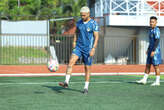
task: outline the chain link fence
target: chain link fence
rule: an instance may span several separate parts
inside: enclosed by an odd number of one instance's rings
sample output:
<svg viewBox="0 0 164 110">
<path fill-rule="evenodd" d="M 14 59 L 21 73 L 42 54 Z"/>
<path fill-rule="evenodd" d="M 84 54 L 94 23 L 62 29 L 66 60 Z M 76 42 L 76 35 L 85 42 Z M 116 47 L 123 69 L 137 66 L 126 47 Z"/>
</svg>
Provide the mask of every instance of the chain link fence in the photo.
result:
<svg viewBox="0 0 164 110">
<path fill-rule="evenodd" d="M 24 20 L 18 21 L 0 20 L 0 64 L 3 65 L 10 65 L 29 64 L 47 64 L 47 62 L 49 58 L 49 24 L 48 20 L 39 21 L 35 20 L 22 21 Z"/>
<path fill-rule="evenodd" d="M 60 64 L 68 64 L 69 62 L 70 57 L 72 53 L 72 47 L 73 37 L 75 33 L 76 26 L 75 25 L 78 19 L 80 18 L 76 17 L 74 18 L 72 17 L 68 18 L 64 18 L 50 19 L 50 38 L 51 40 L 50 45 L 53 45 L 55 48 L 58 59 Z M 95 56 L 93 58 L 93 62 L 94 64 L 103 63 L 104 61 L 104 42 L 105 26 L 105 22 L 103 17 L 99 17 L 97 18 L 92 18 L 99 24 L 100 28 L 100 35 L 97 49 L 96 50 Z M 83 64 L 82 59 L 79 59 L 76 64 Z"/>
<path fill-rule="evenodd" d="M 46 64 L 49 59 L 50 55 L 49 48 L 50 45 L 55 47 L 56 53 L 60 64 L 68 64 L 72 51 L 72 45 L 73 37 L 75 33 L 75 26 L 78 19 L 79 21 L 79 17 L 61 17 L 57 18 L 53 18 L 46 20 L 43 24 L 45 25 L 41 25 L 41 22 L 35 21 L 36 20 L 31 21 L 34 23 L 37 22 L 36 27 L 31 27 L 29 25 L 28 31 L 30 31 L 31 32 L 25 33 L 20 33 L 21 29 L 16 32 L 18 33 L 13 33 L 10 31 L 17 30 L 17 25 L 13 25 L 15 26 L 11 30 L 7 28 L 5 28 L 7 30 L 5 33 L 1 31 L 5 30 L 2 26 L 4 22 L 3 23 L 0 19 L 0 27 L 1 25 L 0 32 L 0 64 L 2 65 L 7 64 L 11 65 L 16 64 Z M 118 37 L 110 37 L 106 35 L 107 28 L 106 23 L 106 19 L 103 17 L 95 17 L 97 18 L 92 18 L 98 23 L 99 27 L 100 25 L 99 40 L 95 55 L 93 59 L 93 63 L 96 64 L 136 64 L 137 55 L 136 50 L 137 46 L 136 41 L 137 43 L 136 38 L 132 37 L 131 38 L 127 37 L 122 38 Z M 26 27 L 32 22 L 30 21 L 19 21 L 21 23 L 22 22 L 27 22 L 27 24 L 26 25 L 22 25 L 22 28 Z M 83 63 L 81 59 L 79 59 L 77 63 L 77 64 L 81 64 Z M 41 27 L 40 31 L 37 30 Z M 10 23 L 12 22 L 10 21 L 6 21 Z M 36 33 L 35 30 L 39 32 Z M 17 23 L 17 21 L 13 23 Z M 45 31 L 44 33 L 41 32 Z"/>
</svg>

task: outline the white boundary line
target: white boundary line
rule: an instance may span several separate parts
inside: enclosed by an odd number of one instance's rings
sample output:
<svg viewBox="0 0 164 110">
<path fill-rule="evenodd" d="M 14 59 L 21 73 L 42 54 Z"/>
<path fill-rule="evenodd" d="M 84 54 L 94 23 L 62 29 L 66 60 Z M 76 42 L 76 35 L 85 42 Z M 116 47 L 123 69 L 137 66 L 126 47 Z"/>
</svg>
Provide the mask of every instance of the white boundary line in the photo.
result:
<svg viewBox="0 0 164 110">
<path fill-rule="evenodd" d="M 16 85 L 14 84 L 23 85 L 36 85 L 49 84 L 57 84 L 60 82 L 35 82 L 37 83 L 33 82 L 35 83 L 29 82 L 25 82 L 27 83 L 0 83 L 0 85 Z M 113 81 L 107 81 L 109 82 L 105 81 L 101 81 L 103 82 L 89 82 L 92 83 L 101 83 L 99 84 L 104 83 L 123 83 L 118 81 L 117 82 Z M 78 84 L 83 83 L 85 82 L 70 82 L 70 84 Z"/>
<path fill-rule="evenodd" d="M 0 74 L 0 77 L 33 77 L 48 76 L 65 76 L 65 73 L 24 73 L 22 74 Z M 145 73 L 143 72 L 120 72 L 116 73 L 91 73 L 92 76 L 97 76 L 108 75 L 106 76 L 115 75 L 142 75 Z M 84 73 L 72 73 L 72 76 L 83 76 L 86 74 Z M 156 73 L 152 72 L 149 74 L 153 75 Z M 164 75 L 164 72 L 161 72 L 162 75 Z"/>
<path fill-rule="evenodd" d="M 32 82 L 34 83 L 30 82 L 25 82 L 27 83 L 0 83 L 0 85 L 38 85 L 51 84 L 57 84 L 60 82 Z M 114 84 L 121 83 L 134 83 L 137 81 L 122 81 L 124 82 L 118 81 L 99 81 L 95 82 L 89 82 L 92 84 L 106 84 L 110 83 Z M 72 84 L 76 84 L 85 83 L 83 82 L 70 82 L 70 86 Z M 149 81 L 146 83 L 151 83 L 155 81 Z M 164 81 L 164 80 L 159 81 L 163 83 Z"/>
</svg>

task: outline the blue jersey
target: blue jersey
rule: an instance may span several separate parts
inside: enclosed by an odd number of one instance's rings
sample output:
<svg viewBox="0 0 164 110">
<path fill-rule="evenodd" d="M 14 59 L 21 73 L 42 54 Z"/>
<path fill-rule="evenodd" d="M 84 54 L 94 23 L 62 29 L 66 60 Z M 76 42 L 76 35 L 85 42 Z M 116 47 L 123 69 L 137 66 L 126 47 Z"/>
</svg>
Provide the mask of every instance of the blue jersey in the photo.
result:
<svg viewBox="0 0 164 110">
<path fill-rule="evenodd" d="M 161 54 L 160 47 L 160 43 L 158 44 L 156 49 L 153 51 L 155 51 L 155 55 L 152 57 L 151 56 L 151 52 L 152 52 L 155 45 L 155 43 L 156 39 L 160 39 L 160 31 L 158 27 L 153 28 L 155 29 L 150 28 L 149 31 L 149 44 L 148 51 L 147 64 L 159 65 L 161 62 Z"/>
<path fill-rule="evenodd" d="M 77 46 L 84 51 L 88 51 L 93 47 L 94 39 L 94 32 L 98 32 L 99 30 L 98 24 L 92 19 L 86 23 L 84 23 L 82 19 L 80 20 L 76 23 L 77 33 L 77 37 L 76 46 Z"/>
</svg>

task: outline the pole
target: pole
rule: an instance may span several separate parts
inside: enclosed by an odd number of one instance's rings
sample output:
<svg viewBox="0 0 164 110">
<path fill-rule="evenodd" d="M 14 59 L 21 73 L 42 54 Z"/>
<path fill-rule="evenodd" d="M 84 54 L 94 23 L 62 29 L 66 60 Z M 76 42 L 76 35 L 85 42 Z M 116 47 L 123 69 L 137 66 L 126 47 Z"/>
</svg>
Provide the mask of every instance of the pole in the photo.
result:
<svg viewBox="0 0 164 110">
<path fill-rule="evenodd" d="M 20 6 L 20 0 L 18 0 L 18 9 Z"/>
<path fill-rule="evenodd" d="M 2 60 L 1 61 L 2 56 L 1 48 L 2 44 L 1 41 L 2 43 L 1 39 L 2 41 L 2 33 L 1 35 L 2 31 L 2 27 L 1 18 L 1 12 L 0 14 L 0 64 L 2 64 L 2 61 L 1 63 Z"/>
</svg>

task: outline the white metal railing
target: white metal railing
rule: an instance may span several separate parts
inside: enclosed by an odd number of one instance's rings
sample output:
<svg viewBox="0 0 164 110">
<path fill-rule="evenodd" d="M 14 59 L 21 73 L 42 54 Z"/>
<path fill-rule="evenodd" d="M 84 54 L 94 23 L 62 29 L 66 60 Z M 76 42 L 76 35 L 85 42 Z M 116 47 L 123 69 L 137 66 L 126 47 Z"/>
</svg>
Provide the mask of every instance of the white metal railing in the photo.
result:
<svg viewBox="0 0 164 110">
<path fill-rule="evenodd" d="M 95 0 L 94 7 L 93 15 L 96 17 L 103 17 L 104 15 L 105 19 L 106 25 L 114 25 L 121 26 L 119 25 L 130 26 L 148 26 L 149 24 L 149 20 L 148 20 L 150 16 L 157 16 L 158 20 L 158 26 L 164 26 L 164 21 L 163 23 L 164 15 L 164 0 Z"/>
<path fill-rule="evenodd" d="M 106 7 L 106 8 L 110 8 L 109 10 L 109 14 L 112 15 L 137 15 L 135 16 L 140 15 L 147 15 L 148 13 L 148 15 L 152 14 L 150 15 L 164 16 L 164 0 L 110 0 L 110 7 Z"/>
</svg>

